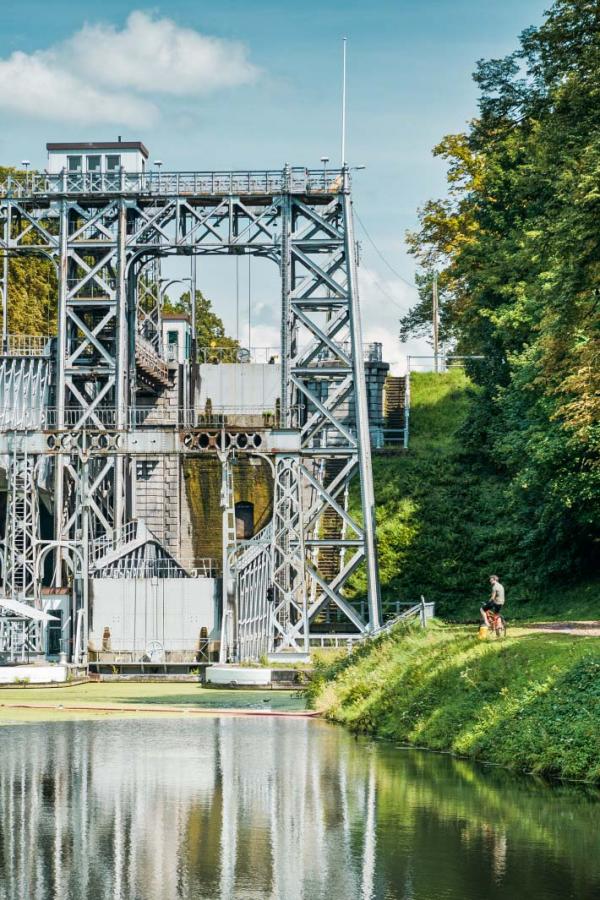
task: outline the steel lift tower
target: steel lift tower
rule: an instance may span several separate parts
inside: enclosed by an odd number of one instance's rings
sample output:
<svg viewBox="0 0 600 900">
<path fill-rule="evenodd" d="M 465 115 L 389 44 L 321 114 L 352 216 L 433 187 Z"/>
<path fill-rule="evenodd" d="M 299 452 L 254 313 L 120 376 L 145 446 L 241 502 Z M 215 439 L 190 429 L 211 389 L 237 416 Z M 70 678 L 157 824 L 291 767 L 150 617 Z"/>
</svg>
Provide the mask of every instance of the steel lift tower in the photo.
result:
<svg viewBox="0 0 600 900">
<path fill-rule="evenodd" d="M 10 257 L 36 255 L 52 260 L 57 276 L 58 334 L 40 356 L 18 363 L 5 317 L 3 341 L 5 383 L 13 385 L 0 422 L 0 450 L 8 470 L 9 498 L 3 560 L 5 631 L 19 618 L 19 602 L 39 610 L 42 573 L 51 567 L 54 586 L 74 585 L 73 628 L 78 621 L 78 653 L 85 658 L 88 623 L 87 583 L 100 559 L 106 572 L 124 546 L 133 547 L 138 537 L 132 506 L 134 461 L 145 453 L 182 458 L 209 453 L 219 457 L 224 470 L 221 502 L 224 518 L 222 652 L 227 658 L 257 656 L 261 652 L 307 651 L 311 624 L 323 606 L 334 604 L 360 633 L 381 624 L 369 432 L 349 169 L 316 171 L 286 166 L 282 171 L 214 172 L 79 171 L 9 176 L 0 184 L 0 220 L 3 303 L 7 307 Z M 139 403 L 140 383 L 167 384 L 168 368 L 160 330 L 160 261 L 172 255 L 199 257 L 231 254 L 264 257 L 278 266 L 281 282 L 281 386 L 277 419 L 241 438 L 239 422 L 213 411 L 214 422 L 199 414 L 192 385 L 185 388 L 181 405 L 160 418 Z M 240 545 L 226 519 L 231 513 L 230 461 L 232 449 L 238 456 L 252 453 L 268 460 L 273 476 L 273 519 L 261 535 Z M 348 579 L 362 565 L 366 572 L 368 615 L 363 618 L 346 594 Z M 52 537 L 41 540 L 38 493 L 45 488 L 55 517 Z M 355 479 L 360 486 L 360 516 L 349 511 L 348 490 Z M 334 555 L 337 564 L 326 571 L 318 560 Z M 324 527 L 328 514 L 341 524 L 337 531 Z"/>
</svg>

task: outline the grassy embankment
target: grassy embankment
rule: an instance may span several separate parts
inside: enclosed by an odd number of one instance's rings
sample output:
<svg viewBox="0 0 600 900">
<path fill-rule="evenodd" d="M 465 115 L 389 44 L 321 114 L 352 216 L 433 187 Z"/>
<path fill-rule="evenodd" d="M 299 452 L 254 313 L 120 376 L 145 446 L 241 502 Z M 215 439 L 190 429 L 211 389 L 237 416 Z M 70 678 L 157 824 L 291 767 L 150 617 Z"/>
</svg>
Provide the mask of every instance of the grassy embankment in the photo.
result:
<svg viewBox="0 0 600 900">
<path fill-rule="evenodd" d="M 520 632 L 504 641 L 478 642 L 472 628 L 434 624 L 425 632 L 406 626 L 331 663 L 318 663 L 309 694 L 311 705 L 328 717 L 355 730 L 417 747 L 451 752 L 517 770 L 562 778 L 600 781 L 600 639 Z"/>
<path fill-rule="evenodd" d="M 411 429 L 409 452 L 374 456 L 373 464 L 376 496 L 380 568 L 383 598 L 413 600 L 422 595 L 436 602 L 437 615 L 454 622 L 474 620 L 482 598 L 489 594 L 488 575 L 495 571 L 506 585 L 508 620 L 600 618 L 600 584 L 587 582 L 559 584 L 546 578 L 524 549 L 523 535 L 512 533 L 507 509 L 506 478 L 465 448 L 459 432 L 468 414 L 474 390 L 461 369 L 442 374 L 418 373 L 411 376 Z M 364 585 L 356 581 L 357 593 L 363 593 Z"/>
</svg>

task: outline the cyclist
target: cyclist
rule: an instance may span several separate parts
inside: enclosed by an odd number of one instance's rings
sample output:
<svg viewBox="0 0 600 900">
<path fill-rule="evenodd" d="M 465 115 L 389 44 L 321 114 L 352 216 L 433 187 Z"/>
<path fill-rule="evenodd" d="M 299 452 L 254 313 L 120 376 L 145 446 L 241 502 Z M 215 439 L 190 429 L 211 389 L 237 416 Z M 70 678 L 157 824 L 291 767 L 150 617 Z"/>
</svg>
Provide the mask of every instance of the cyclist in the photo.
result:
<svg viewBox="0 0 600 900">
<path fill-rule="evenodd" d="M 491 575 L 489 579 L 491 586 L 491 594 L 490 599 L 480 608 L 481 622 L 482 626 L 491 626 L 487 616 L 487 612 L 491 611 L 496 614 L 501 613 L 503 609 L 505 601 L 505 590 L 497 575 Z"/>
</svg>

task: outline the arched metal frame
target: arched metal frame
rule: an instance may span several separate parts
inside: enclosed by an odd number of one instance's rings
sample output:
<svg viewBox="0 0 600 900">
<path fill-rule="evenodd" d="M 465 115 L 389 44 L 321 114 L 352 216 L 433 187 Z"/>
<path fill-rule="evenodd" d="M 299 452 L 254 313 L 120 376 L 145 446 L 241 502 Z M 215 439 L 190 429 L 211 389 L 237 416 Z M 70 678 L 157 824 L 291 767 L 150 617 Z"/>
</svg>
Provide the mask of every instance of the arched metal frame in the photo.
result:
<svg viewBox="0 0 600 900">
<path fill-rule="evenodd" d="M 375 539 L 374 505 L 349 170 L 312 171 L 286 168 L 281 172 L 193 173 L 161 173 L 159 178 L 125 173 L 113 179 L 30 174 L 27 180 L 9 175 L 0 185 L 0 227 L 5 264 L 0 286 L 6 307 L 8 254 L 42 253 L 56 262 L 58 275 L 58 330 L 55 361 L 54 401 L 57 431 L 102 431 L 109 425 L 117 432 L 131 430 L 130 409 L 135 405 L 135 351 L 140 321 L 139 273 L 154 260 L 167 255 L 257 255 L 277 262 L 281 276 L 281 417 L 283 427 L 299 434 L 299 450 L 282 455 L 276 462 L 275 525 L 273 531 L 274 599 L 273 626 L 283 648 L 305 648 L 310 623 L 325 603 L 335 603 L 360 631 L 380 625 L 380 604 Z M 78 524 L 77 497 L 86 494 L 94 529 L 112 533 L 126 522 L 128 500 L 126 451 L 98 455 L 91 450 L 85 492 L 81 488 L 81 465 L 68 454 L 54 452 L 55 538 L 59 543 L 74 538 Z M 343 594 L 349 578 L 364 563 L 370 604 L 368 621 L 364 622 Z M 342 562 L 333 576 L 326 579 L 314 563 L 315 551 L 334 546 Z M 353 478 L 359 478 L 362 516 L 353 515 L 343 502 Z M 323 534 L 319 524 L 326 510 L 333 510 L 343 523 L 343 536 Z M 343 462 L 328 483 L 326 461 L 333 459 Z"/>
</svg>

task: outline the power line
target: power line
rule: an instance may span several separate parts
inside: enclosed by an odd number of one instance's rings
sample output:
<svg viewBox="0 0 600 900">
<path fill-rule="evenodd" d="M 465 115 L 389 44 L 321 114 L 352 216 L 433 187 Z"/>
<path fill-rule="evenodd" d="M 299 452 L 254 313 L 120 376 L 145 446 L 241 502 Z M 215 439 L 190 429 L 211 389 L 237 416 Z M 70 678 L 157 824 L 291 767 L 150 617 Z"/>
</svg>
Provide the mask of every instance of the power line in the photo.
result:
<svg viewBox="0 0 600 900">
<path fill-rule="evenodd" d="M 419 290 L 417 286 L 410 282 L 405 278 L 392 266 L 379 249 L 372 238 L 357 212 L 354 210 L 355 215 L 368 240 L 379 257 L 391 272 L 400 280 L 412 289 L 417 291 Z"/>
<path fill-rule="evenodd" d="M 377 275 L 373 270 L 369 270 L 373 278 L 373 284 L 380 292 L 384 296 L 394 305 L 405 314 L 405 307 L 401 304 L 387 291 L 379 280 Z"/>
</svg>

